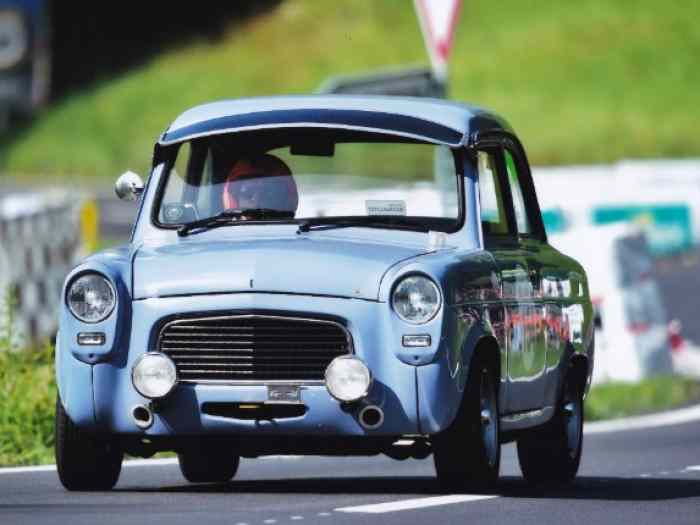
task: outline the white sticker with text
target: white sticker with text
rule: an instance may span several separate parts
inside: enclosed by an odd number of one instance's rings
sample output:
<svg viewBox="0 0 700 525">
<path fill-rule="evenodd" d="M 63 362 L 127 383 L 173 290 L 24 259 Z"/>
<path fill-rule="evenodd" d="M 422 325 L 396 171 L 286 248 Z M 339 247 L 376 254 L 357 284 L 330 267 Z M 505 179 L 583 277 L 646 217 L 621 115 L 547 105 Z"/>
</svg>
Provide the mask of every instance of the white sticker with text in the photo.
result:
<svg viewBox="0 0 700 525">
<path fill-rule="evenodd" d="M 367 214 L 371 216 L 386 215 L 397 215 L 406 216 L 406 205 L 405 201 L 399 200 L 367 200 L 366 202 Z"/>
</svg>

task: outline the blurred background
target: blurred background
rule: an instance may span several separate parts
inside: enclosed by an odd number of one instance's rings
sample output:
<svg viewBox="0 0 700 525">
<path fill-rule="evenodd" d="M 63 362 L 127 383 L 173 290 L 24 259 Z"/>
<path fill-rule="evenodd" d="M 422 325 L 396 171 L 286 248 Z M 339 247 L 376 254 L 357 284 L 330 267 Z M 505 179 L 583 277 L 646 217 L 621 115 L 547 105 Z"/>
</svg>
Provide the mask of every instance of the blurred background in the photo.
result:
<svg viewBox="0 0 700 525">
<path fill-rule="evenodd" d="M 241 0 L 226 3 L 202 0 L 195 5 L 166 2 L 59 2 L 55 0 L 0 0 L 0 285 L 3 291 L 0 349 L 46 348 L 41 355 L 51 355 L 50 338 L 56 329 L 56 313 L 62 280 L 68 269 L 87 253 L 127 240 L 136 208 L 115 200 L 112 187 L 117 176 L 128 169 L 147 176 L 154 141 L 177 115 L 193 105 L 218 99 L 258 95 L 327 91 L 395 93 L 441 96 L 488 107 L 507 117 L 528 151 L 551 243 L 582 261 L 588 272 L 597 314 L 596 383 L 656 385 L 621 398 L 635 397 L 641 411 L 700 398 L 700 325 L 695 318 L 700 306 L 700 141 L 697 136 L 700 35 L 697 26 L 700 4 L 687 0 L 582 0 L 578 2 L 503 0 L 499 2 L 437 0 L 437 6 L 455 13 L 454 35 L 441 68 L 426 45 L 419 19 L 421 0 L 337 0 Z M 39 359 L 20 365 L 35 372 L 40 366 L 51 383 L 50 364 Z M 0 385 L 11 375 L 8 357 L 0 357 Z M 51 393 L 35 393 L 43 404 Z M 0 411 L 0 426 L 11 423 Z M 658 375 L 660 383 L 642 383 Z"/>
</svg>

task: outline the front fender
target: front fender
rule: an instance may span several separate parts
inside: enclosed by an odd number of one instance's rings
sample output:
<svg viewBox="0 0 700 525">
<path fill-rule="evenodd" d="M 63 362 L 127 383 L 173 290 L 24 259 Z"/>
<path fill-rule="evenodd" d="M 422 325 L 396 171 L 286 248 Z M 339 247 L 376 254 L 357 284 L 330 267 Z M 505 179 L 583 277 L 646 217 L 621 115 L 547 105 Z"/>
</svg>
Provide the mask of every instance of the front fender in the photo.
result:
<svg viewBox="0 0 700 525">
<path fill-rule="evenodd" d="M 472 313 L 466 314 L 459 308 L 451 309 L 451 317 L 454 323 L 454 331 L 448 339 L 454 341 L 453 348 L 446 347 L 439 360 L 416 368 L 417 398 L 420 434 L 433 434 L 441 432 L 450 426 L 454 420 L 461 405 L 471 363 L 476 350 L 482 343 L 495 340 L 495 336 L 487 315 L 482 314 L 488 310 L 484 309 L 481 315 Z M 501 381 L 501 396 L 505 387 L 505 382 Z M 491 344 L 492 349 L 500 346 Z"/>
<path fill-rule="evenodd" d="M 120 354 L 119 350 L 127 347 L 131 321 L 130 258 L 125 249 L 104 252 L 90 258 L 70 272 L 65 281 L 62 291 L 59 331 L 62 347 L 76 359 L 85 363 L 93 364 L 110 359 L 114 362 L 114 354 Z M 116 306 L 106 319 L 96 323 L 87 323 L 79 320 L 71 313 L 66 303 L 67 289 L 74 280 L 81 275 L 90 272 L 94 272 L 104 275 L 111 283 L 116 293 Z M 78 344 L 77 337 L 79 332 L 100 332 L 105 334 L 105 344 L 97 346 L 83 346 Z"/>
<path fill-rule="evenodd" d="M 95 428 L 96 422 L 94 403 L 93 374 L 92 365 L 85 363 L 74 358 L 61 343 L 61 335 L 59 331 L 55 352 L 55 362 L 57 385 L 60 400 L 64 409 L 74 424 L 82 428 L 91 429 Z"/>
</svg>

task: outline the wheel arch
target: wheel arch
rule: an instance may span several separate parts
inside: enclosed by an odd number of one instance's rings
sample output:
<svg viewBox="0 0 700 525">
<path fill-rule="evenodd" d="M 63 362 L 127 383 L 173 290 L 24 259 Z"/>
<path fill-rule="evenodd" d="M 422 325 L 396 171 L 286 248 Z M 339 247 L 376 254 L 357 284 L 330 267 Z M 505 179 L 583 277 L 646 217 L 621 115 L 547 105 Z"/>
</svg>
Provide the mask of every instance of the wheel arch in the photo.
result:
<svg viewBox="0 0 700 525">
<path fill-rule="evenodd" d="M 585 355 L 578 353 L 571 356 L 564 381 L 565 382 L 572 381 L 576 384 L 580 392 L 586 393 L 587 389 L 589 373 L 589 358 Z M 560 388 L 560 397 L 561 395 L 561 388 L 563 388 L 563 382 Z"/>
</svg>

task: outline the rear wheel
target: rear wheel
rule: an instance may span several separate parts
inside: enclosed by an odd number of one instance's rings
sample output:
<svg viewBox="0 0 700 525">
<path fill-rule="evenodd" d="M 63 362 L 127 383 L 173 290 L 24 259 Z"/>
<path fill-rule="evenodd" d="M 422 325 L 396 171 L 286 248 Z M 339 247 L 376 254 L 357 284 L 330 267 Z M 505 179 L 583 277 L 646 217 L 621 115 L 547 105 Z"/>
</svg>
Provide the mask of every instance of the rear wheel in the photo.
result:
<svg viewBox="0 0 700 525">
<path fill-rule="evenodd" d="M 567 483 L 572 481 L 576 476 L 580 464 L 583 442 L 583 393 L 581 388 L 576 382 L 567 381 L 560 406 L 550 422 L 521 439 L 517 442 L 518 456 L 522 472 L 526 480 L 532 483 Z"/>
<path fill-rule="evenodd" d="M 191 449 L 177 454 L 181 472 L 187 481 L 194 483 L 223 483 L 232 479 L 235 475 L 238 469 L 240 461 L 240 457 L 230 450 L 219 447 L 205 448 Z"/>
<path fill-rule="evenodd" d="M 84 432 L 73 423 L 64 409 L 61 401 L 57 397 L 55 419 L 55 457 L 59 479 L 65 488 L 72 491 L 99 491 L 112 489 L 117 482 L 121 471 L 123 452 L 108 440 L 99 438 Z"/>
<path fill-rule="evenodd" d="M 498 392 L 495 372 L 486 361 L 477 356 L 471 366 L 462 404 L 454 422 L 448 429 L 435 436 L 433 444 L 435 465 L 438 478 L 441 484 L 449 488 L 484 488 L 494 483 L 498 479 L 500 464 L 500 452 L 498 406 Z"/>
</svg>

